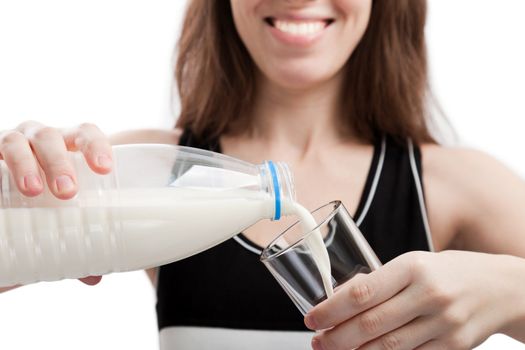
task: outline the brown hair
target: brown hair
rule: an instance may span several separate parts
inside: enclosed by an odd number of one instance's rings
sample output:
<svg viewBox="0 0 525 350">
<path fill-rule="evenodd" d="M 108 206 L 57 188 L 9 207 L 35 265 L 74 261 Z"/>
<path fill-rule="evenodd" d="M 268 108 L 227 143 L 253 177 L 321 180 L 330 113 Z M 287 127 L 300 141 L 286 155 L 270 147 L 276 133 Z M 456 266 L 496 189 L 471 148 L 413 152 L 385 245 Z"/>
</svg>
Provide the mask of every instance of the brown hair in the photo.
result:
<svg viewBox="0 0 525 350">
<path fill-rule="evenodd" d="M 428 93 L 427 58 L 424 31 L 427 5 L 425 0 L 373 0 L 369 25 L 362 39 L 347 62 L 343 110 L 348 111 L 346 122 L 363 140 L 372 141 L 377 133 L 386 133 L 400 140 L 410 137 L 417 143 L 434 141 L 429 131 L 427 107 Z M 191 0 L 188 6 L 179 43 L 175 74 L 181 103 L 181 111 L 177 123 L 178 127 L 190 129 L 200 140 L 214 139 L 226 132 L 235 132 L 248 125 L 247 114 L 255 96 L 255 65 L 239 36 L 235 28 L 229 0 Z"/>
</svg>

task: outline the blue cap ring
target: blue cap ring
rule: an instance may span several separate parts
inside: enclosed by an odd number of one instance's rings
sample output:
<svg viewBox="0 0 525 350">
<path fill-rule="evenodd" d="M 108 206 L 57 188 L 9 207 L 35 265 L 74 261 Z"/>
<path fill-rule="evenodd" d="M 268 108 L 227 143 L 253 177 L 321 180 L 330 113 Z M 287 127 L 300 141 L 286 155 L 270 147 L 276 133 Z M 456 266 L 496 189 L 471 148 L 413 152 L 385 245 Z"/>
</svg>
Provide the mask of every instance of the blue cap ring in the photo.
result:
<svg viewBox="0 0 525 350">
<path fill-rule="evenodd" d="M 281 196 L 279 183 L 278 179 L 277 172 L 275 165 L 272 161 L 268 161 L 268 167 L 270 171 L 273 185 L 275 201 L 275 212 L 273 220 L 279 220 L 281 216 Z"/>
</svg>

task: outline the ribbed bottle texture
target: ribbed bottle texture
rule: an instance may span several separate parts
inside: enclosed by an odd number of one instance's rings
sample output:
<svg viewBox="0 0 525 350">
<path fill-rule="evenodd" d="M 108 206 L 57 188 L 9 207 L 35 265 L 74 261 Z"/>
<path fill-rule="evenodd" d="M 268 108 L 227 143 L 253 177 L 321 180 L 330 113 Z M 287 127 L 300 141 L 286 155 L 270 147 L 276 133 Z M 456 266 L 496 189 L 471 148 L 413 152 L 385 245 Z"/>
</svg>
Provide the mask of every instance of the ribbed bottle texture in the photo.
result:
<svg viewBox="0 0 525 350">
<path fill-rule="evenodd" d="M 120 270 L 119 261 L 119 228 L 120 224 L 115 186 L 115 174 L 104 176 L 93 176 L 83 160 L 76 154 L 73 158 L 76 168 L 79 192 L 73 199 L 65 201 L 57 199 L 46 189 L 42 195 L 32 198 L 26 197 L 19 193 L 5 164 L 1 162 L 0 179 L 0 286 L 10 285 L 102 274 Z"/>
</svg>

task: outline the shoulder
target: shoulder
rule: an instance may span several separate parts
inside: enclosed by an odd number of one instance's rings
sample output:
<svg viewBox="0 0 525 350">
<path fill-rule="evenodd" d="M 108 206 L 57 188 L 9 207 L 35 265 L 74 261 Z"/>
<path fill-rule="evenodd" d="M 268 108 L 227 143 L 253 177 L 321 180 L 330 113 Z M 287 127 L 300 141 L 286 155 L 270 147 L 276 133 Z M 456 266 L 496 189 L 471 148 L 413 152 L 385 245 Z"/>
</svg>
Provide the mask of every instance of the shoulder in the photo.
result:
<svg viewBox="0 0 525 350">
<path fill-rule="evenodd" d="M 118 144 L 141 143 L 157 143 L 174 144 L 178 144 L 182 133 L 181 129 L 175 128 L 177 129 L 141 129 L 131 130 L 119 132 L 114 134 L 109 137 L 111 143 L 115 145 Z"/>
<path fill-rule="evenodd" d="M 473 196 L 483 195 L 493 187 L 499 187 L 508 181 L 515 182 L 520 179 L 506 166 L 494 157 L 482 151 L 461 147 L 449 147 L 431 144 L 426 144 L 421 146 L 422 160 L 424 174 L 425 178 L 442 181 L 446 183 L 465 194 L 469 193 Z"/>
</svg>

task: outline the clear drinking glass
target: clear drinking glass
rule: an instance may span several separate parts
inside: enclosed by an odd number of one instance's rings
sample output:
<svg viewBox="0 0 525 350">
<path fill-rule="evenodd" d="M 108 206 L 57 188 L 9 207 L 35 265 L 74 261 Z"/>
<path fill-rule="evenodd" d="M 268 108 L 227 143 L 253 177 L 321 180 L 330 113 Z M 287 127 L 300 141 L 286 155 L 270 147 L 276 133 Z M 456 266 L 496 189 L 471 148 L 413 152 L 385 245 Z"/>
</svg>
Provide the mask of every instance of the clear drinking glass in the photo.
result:
<svg viewBox="0 0 525 350">
<path fill-rule="evenodd" d="M 315 233 L 318 229 L 321 233 L 330 259 L 332 284 L 335 289 L 346 282 L 359 273 L 368 273 L 380 267 L 381 263 L 346 209 L 340 201 L 333 201 L 317 209 L 311 213 L 317 224 L 316 228 L 304 233 L 300 220 L 293 224 L 269 244 L 262 252 L 260 259 L 269 270 L 300 311 L 304 315 L 316 305 L 327 298 L 319 268 L 312 254 L 309 236 Z"/>
</svg>

